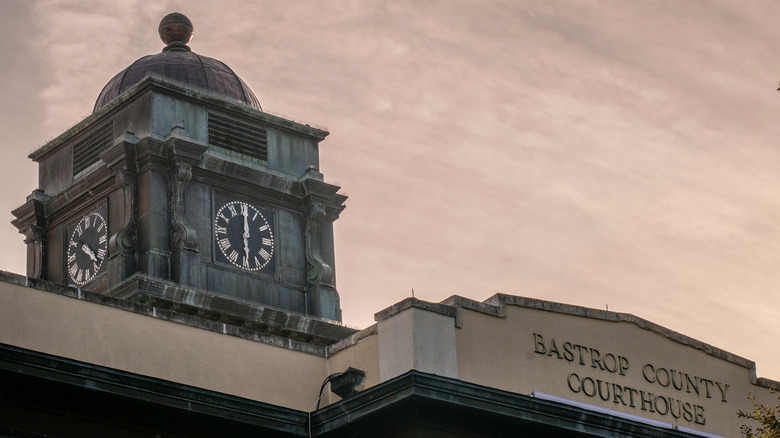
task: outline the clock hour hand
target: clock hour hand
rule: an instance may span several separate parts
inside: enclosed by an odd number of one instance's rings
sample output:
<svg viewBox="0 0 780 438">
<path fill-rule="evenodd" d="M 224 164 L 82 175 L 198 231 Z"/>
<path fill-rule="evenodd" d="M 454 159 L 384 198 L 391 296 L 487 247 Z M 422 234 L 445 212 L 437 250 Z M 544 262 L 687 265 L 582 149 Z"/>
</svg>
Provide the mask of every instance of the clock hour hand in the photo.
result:
<svg viewBox="0 0 780 438">
<path fill-rule="evenodd" d="M 96 256 L 89 246 L 85 243 L 81 246 L 82 251 L 89 256 L 89 257 L 93 262 L 97 262 L 98 260 Z"/>
</svg>

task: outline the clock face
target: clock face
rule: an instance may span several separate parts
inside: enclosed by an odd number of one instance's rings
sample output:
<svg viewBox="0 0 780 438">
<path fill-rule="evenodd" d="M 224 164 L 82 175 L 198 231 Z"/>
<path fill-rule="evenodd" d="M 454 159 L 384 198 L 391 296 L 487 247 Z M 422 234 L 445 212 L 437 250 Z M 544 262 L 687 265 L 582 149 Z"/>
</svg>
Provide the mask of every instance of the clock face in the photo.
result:
<svg viewBox="0 0 780 438">
<path fill-rule="evenodd" d="M 231 201 L 223 204 L 216 213 L 214 224 L 214 232 L 216 247 L 218 248 L 217 259 L 247 271 L 261 271 L 267 273 L 273 273 L 274 240 L 272 228 L 268 221 L 271 217 L 271 212 L 257 208 L 247 203 L 239 201 Z"/>
<path fill-rule="evenodd" d="M 106 220 L 105 206 L 96 211 L 85 216 L 79 221 L 67 228 L 67 243 L 66 268 L 70 282 L 80 286 L 85 284 L 94 279 L 96 275 L 104 271 L 108 254 L 108 228 Z"/>
</svg>

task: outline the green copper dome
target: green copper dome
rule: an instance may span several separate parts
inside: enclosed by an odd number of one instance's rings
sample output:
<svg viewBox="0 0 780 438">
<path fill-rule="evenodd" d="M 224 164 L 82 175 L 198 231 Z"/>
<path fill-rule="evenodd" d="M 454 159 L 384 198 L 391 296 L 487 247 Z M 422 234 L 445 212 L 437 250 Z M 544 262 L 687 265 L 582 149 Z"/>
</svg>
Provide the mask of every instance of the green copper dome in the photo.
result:
<svg viewBox="0 0 780 438">
<path fill-rule="evenodd" d="M 104 87 L 96 101 L 93 113 L 145 78 L 152 75 L 173 81 L 190 88 L 200 90 L 226 98 L 256 109 L 261 110 L 259 102 L 247 85 L 224 63 L 215 59 L 195 54 L 187 45 L 191 37 L 193 28 L 191 22 L 182 14 L 172 12 L 161 21 L 159 28 L 160 37 L 167 45 L 161 53 L 145 56 L 137 60 L 113 77 Z"/>
</svg>

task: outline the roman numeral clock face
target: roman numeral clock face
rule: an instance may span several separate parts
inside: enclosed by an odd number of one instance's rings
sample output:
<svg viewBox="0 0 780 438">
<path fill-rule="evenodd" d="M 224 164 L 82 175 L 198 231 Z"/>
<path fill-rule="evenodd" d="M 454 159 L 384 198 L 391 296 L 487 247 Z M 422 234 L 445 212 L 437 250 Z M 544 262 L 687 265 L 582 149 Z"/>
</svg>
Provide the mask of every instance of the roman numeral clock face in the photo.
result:
<svg viewBox="0 0 780 438">
<path fill-rule="evenodd" d="M 269 221 L 272 217 L 271 212 L 261 209 L 240 201 L 232 201 L 224 204 L 217 212 L 214 223 L 214 232 L 217 250 L 217 260 L 229 263 L 241 269 L 248 271 L 259 271 L 265 273 L 273 273 L 274 240 L 272 227 Z"/>
<path fill-rule="evenodd" d="M 108 228 L 105 216 L 105 208 L 102 208 L 85 216 L 66 230 L 67 236 L 66 266 L 67 274 L 71 283 L 81 286 L 89 282 L 105 270 L 106 262 L 108 255 Z"/>
</svg>

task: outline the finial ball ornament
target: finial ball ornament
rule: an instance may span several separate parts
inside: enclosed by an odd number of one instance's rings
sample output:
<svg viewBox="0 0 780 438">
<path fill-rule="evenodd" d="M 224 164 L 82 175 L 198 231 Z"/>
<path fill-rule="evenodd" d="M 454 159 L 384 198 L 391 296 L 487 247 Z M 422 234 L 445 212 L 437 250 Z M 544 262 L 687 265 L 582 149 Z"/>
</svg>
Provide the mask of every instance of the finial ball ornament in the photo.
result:
<svg viewBox="0 0 780 438">
<path fill-rule="evenodd" d="M 174 42 L 179 42 L 185 44 L 189 43 L 194 31 L 192 23 L 186 16 L 180 13 L 175 12 L 167 15 L 162 19 L 159 25 L 158 30 L 161 39 L 167 46 Z"/>
</svg>

